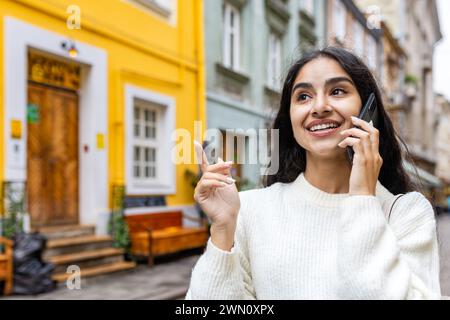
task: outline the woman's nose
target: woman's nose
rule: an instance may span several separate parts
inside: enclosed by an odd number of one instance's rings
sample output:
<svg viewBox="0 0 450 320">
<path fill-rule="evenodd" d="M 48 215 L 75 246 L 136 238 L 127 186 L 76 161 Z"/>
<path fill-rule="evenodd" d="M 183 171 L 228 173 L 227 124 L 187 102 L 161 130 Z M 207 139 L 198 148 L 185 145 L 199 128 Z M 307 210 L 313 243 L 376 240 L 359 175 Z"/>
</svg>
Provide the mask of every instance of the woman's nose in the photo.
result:
<svg viewBox="0 0 450 320">
<path fill-rule="evenodd" d="M 326 97 L 320 96 L 318 95 L 314 104 L 313 103 L 312 111 L 311 109 L 312 114 L 318 115 L 327 114 L 331 112 L 332 111 L 332 107 L 330 106 Z"/>
</svg>

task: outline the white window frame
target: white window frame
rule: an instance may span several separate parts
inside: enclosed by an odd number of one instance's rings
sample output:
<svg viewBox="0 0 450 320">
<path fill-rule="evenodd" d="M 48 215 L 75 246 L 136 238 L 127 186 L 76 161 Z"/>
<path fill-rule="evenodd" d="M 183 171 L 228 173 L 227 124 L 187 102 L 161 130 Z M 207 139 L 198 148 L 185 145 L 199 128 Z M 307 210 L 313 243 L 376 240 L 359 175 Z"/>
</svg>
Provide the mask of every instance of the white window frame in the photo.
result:
<svg viewBox="0 0 450 320">
<path fill-rule="evenodd" d="M 127 84 L 125 88 L 126 125 L 125 130 L 125 160 L 127 195 L 162 195 L 175 194 L 176 190 L 175 170 L 176 170 L 175 164 L 171 161 L 171 152 L 175 145 L 171 139 L 171 135 L 175 128 L 175 99 L 169 96 L 164 95 L 142 88 Z M 149 139 L 136 138 L 134 134 L 135 126 L 134 111 L 136 99 L 143 102 L 148 102 L 148 106 L 142 107 L 152 110 L 157 110 L 157 136 L 155 140 Z M 134 147 L 137 145 L 144 147 L 156 148 L 157 178 L 137 179 L 134 176 Z"/>
<path fill-rule="evenodd" d="M 149 1 L 154 1 L 157 5 L 166 10 L 171 11 L 172 7 L 172 0 L 151 0 Z M 145 0 L 141 0 L 139 1 L 143 1 Z"/>
<path fill-rule="evenodd" d="M 353 41 L 355 52 L 359 57 L 363 58 L 364 54 L 365 40 L 364 41 L 365 30 L 363 25 L 357 20 L 356 19 L 353 23 Z"/>
<path fill-rule="evenodd" d="M 314 1 L 316 0 L 299 0 L 300 2 L 300 7 L 306 12 L 311 15 L 314 15 Z"/>
<path fill-rule="evenodd" d="M 161 18 L 172 26 L 175 26 L 177 23 L 177 0 L 121 0 L 126 1 L 132 5 L 144 11 L 148 12 Z"/>
<path fill-rule="evenodd" d="M 341 0 L 334 0 L 333 3 L 333 24 L 334 32 L 336 39 L 342 42 L 344 41 L 346 34 L 346 8 L 344 4 L 343 4 Z"/>
<path fill-rule="evenodd" d="M 131 0 L 133 1 L 160 14 L 167 16 L 169 16 L 173 9 L 172 6 L 173 8 L 172 0 Z"/>
<path fill-rule="evenodd" d="M 281 55 L 282 57 L 281 51 L 282 41 L 281 37 L 277 34 L 271 31 L 269 34 L 268 47 L 267 80 L 267 84 L 269 88 L 276 90 L 280 90 L 281 72 Z"/>
<path fill-rule="evenodd" d="M 149 101 L 145 101 L 135 98 L 133 104 L 134 104 L 133 111 L 133 179 L 137 185 L 157 182 L 160 174 L 158 166 L 159 163 L 157 159 L 160 151 L 161 139 L 159 136 L 163 128 L 161 121 L 159 121 L 162 117 L 162 113 L 161 107 L 155 105 Z M 144 153 L 143 149 L 152 149 L 156 151 L 155 170 L 155 176 L 147 178 L 144 177 L 138 178 L 134 173 L 136 165 L 136 161 L 134 157 L 134 152 L 136 147 L 139 147 L 141 151 L 140 158 L 138 162 L 138 168 L 143 176 L 145 173 L 145 167 L 150 165 L 144 161 Z M 155 138 L 146 137 L 147 126 L 152 123 L 154 123 L 153 128 L 155 132 Z M 153 113 L 155 121 L 147 122 L 145 118 L 145 110 Z M 136 109 L 140 109 L 138 123 L 136 123 Z M 136 137 L 135 133 L 136 125 L 138 125 L 140 137 Z"/>
<path fill-rule="evenodd" d="M 223 29 L 224 33 L 223 40 L 223 65 L 228 68 L 238 71 L 240 70 L 240 12 L 237 8 L 226 2 L 224 3 L 223 24 Z M 233 19 L 230 18 L 233 16 Z"/>
</svg>

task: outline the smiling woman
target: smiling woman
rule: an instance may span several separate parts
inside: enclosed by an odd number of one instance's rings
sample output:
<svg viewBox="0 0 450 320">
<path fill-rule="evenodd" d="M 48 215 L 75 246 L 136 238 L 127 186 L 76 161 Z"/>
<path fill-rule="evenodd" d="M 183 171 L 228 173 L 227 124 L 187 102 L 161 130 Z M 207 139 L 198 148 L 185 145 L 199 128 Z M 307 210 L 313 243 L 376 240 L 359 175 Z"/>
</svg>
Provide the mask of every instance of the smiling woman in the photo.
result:
<svg viewBox="0 0 450 320">
<path fill-rule="evenodd" d="M 371 92 L 375 93 L 381 120 L 377 129 L 380 133 L 379 154 L 385 164 L 380 169 L 379 180 L 393 194 L 406 193 L 415 189 L 403 168 L 401 149 L 399 143 L 403 141 L 396 135 L 391 121 L 384 108 L 379 90 L 372 74 L 360 59 L 346 50 L 330 47 L 320 51 L 314 51 L 293 64 L 287 75 L 280 105 L 280 109 L 274 124 L 274 129 L 279 129 L 280 139 L 280 163 L 284 163 L 276 175 L 267 176 L 266 187 L 278 182 L 290 183 L 294 181 L 300 173 L 306 171 L 307 157 L 333 158 L 340 168 L 350 173 L 351 167 L 347 165 L 346 152 L 337 145 L 342 141 L 342 135 L 337 134 L 354 126 L 350 116 L 358 116 L 363 101 L 367 100 Z M 338 128 L 331 130 L 311 132 L 310 127 L 316 124 L 322 124 L 329 122 L 338 124 Z M 345 192 L 349 182 L 345 179 L 336 183 L 341 187 L 340 192 Z M 313 182 L 319 185 L 322 177 Z M 405 157 L 409 156 L 405 145 Z M 317 162 L 309 160 L 310 164 Z"/>
<path fill-rule="evenodd" d="M 439 256 L 434 213 L 428 200 L 414 189 L 402 165 L 402 152 L 390 119 L 385 111 L 376 81 L 367 67 L 359 58 L 344 49 L 330 47 L 322 50 L 315 51 L 298 61 L 290 68 L 283 88 L 280 108 L 273 127 L 279 131 L 279 170 L 275 175 L 267 176 L 265 188 L 238 193 L 230 175 L 230 163 L 208 164 L 200 146 L 196 147 L 203 159 L 202 168 L 203 175 L 195 190 L 195 198 L 212 221 L 210 238 L 206 250 L 194 268 L 187 299 L 437 299 L 441 297 L 439 278 Z M 360 113 L 362 102 L 367 100 L 372 91 L 376 97 L 378 113 L 377 127 L 355 117 Z M 352 164 L 347 160 L 346 147 L 354 148 Z"/>
</svg>

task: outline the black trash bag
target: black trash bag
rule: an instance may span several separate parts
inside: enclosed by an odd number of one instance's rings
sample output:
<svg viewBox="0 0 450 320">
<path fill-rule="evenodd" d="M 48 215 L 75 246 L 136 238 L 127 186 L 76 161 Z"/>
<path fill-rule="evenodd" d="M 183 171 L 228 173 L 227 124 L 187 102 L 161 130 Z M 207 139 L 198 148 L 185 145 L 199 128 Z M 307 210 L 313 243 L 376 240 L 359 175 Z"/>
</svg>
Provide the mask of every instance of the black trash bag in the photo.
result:
<svg viewBox="0 0 450 320">
<path fill-rule="evenodd" d="M 46 243 L 46 239 L 42 234 L 36 233 L 32 233 L 28 234 L 20 234 L 15 237 L 14 244 L 14 274 L 13 293 L 23 295 L 33 295 L 52 291 L 55 287 L 55 283 L 52 279 L 52 275 L 54 268 L 53 264 L 42 261 L 42 253 L 45 248 Z"/>
<path fill-rule="evenodd" d="M 28 234 L 22 233 L 18 234 L 14 237 L 14 267 L 19 266 L 23 263 L 28 261 L 33 258 L 41 260 L 42 254 L 46 244 L 46 238 L 42 234 L 36 233 L 32 233 Z"/>
</svg>

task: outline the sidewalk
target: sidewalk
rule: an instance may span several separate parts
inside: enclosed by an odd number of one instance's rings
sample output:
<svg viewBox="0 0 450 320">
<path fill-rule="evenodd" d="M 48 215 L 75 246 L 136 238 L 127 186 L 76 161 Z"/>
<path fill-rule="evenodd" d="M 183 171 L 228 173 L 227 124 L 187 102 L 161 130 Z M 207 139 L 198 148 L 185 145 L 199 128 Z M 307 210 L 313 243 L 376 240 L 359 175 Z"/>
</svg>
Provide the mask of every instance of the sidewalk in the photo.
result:
<svg viewBox="0 0 450 320">
<path fill-rule="evenodd" d="M 175 299 L 183 299 L 188 289 L 189 285 L 190 276 L 195 263 L 199 257 L 198 252 L 188 252 L 188 253 L 166 259 L 158 264 L 158 260 L 153 268 L 149 268 L 144 264 L 140 264 L 137 268 L 130 271 L 122 272 L 91 278 L 81 279 L 81 290 L 69 290 L 64 283 L 60 284 L 57 289 L 49 293 L 33 296 L 11 296 L 3 299 L 13 300 L 20 299 L 64 300 L 152 300 Z"/>
</svg>

